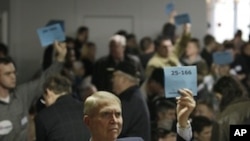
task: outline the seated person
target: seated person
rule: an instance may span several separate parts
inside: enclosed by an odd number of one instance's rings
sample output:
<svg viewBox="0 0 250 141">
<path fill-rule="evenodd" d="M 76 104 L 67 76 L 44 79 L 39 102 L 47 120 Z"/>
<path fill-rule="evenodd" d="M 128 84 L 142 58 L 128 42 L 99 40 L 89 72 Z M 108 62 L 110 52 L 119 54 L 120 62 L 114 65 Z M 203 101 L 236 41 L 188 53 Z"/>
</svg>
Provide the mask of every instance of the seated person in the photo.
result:
<svg viewBox="0 0 250 141">
<path fill-rule="evenodd" d="M 157 129 L 153 131 L 153 136 L 152 141 L 175 141 L 177 140 L 177 136 L 175 131 L 162 128 L 157 128 Z"/>
<path fill-rule="evenodd" d="M 102 91 L 98 91 L 92 95 L 87 98 L 84 104 L 85 109 L 84 110 L 84 122 L 90 130 L 91 134 L 91 141 L 116 141 L 118 136 L 121 132 L 123 121 L 122 116 L 121 105 L 121 101 L 113 94 L 108 92 Z M 192 96 L 192 92 L 186 89 L 182 89 L 179 91 L 182 96 L 177 98 L 177 115 L 178 119 L 177 128 L 177 133 L 182 137 L 180 138 L 177 137 L 177 141 L 181 141 L 184 139 L 188 141 L 190 140 L 192 136 L 191 127 L 188 119 L 195 106 L 195 102 Z M 141 141 L 142 139 L 138 137 L 123 139 L 124 141 L 126 140 Z"/>
<path fill-rule="evenodd" d="M 215 116 L 216 111 L 214 107 L 215 107 L 213 101 L 205 100 L 198 100 L 196 106 L 196 107 L 193 113 L 193 116 L 204 116 L 210 119 L 210 120 L 214 120 L 216 115 Z"/>
<path fill-rule="evenodd" d="M 213 122 L 208 118 L 204 116 L 197 116 L 193 118 L 192 119 L 192 123 L 191 123 L 194 135 L 194 140 L 197 141 L 210 141 L 212 133 Z"/>
<path fill-rule="evenodd" d="M 176 121 L 176 107 L 175 103 L 173 103 L 166 98 L 164 97 L 157 99 L 155 102 L 156 117 L 156 121 L 152 126 L 152 128 L 162 128 L 170 130 L 172 128 L 172 124 Z"/>
</svg>

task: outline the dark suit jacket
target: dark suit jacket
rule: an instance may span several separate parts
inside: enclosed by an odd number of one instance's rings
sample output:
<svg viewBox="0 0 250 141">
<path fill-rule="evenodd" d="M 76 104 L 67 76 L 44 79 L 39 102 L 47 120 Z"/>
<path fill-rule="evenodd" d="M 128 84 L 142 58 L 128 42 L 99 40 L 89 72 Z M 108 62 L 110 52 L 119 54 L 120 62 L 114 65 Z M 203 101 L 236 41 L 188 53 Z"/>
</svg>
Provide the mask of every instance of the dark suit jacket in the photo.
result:
<svg viewBox="0 0 250 141">
<path fill-rule="evenodd" d="M 145 98 L 143 96 L 138 86 L 132 86 L 120 94 L 119 97 L 121 101 L 122 105 L 122 106 L 123 126 L 121 134 L 120 133 L 119 138 L 126 137 L 134 137 L 134 136 L 143 138 L 146 141 L 150 141 L 150 120 L 149 113 Z"/>
<path fill-rule="evenodd" d="M 185 140 L 181 137 L 180 138 L 179 134 L 177 134 L 177 141 L 187 141 Z"/>
<path fill-rule="evenodd" d="M 55 103 L 47 108 L 43 109 L 37 116 L 35 119 L 36 129 L 36 137 L 37 141 L 88 141 L 90 137 L 90 134 L 86 126 L 84 125 L 83 120 L 83 104 L 82 104 L 74 99 L 73 98 L 70 94 L 59 97 Z"/>
<path fill-rule="evenodd" d="M 127 138 L 122 138 L 116 140 L 118 141 L 144 141 L 142 138 L 138 137 L 125 137 Z"/>
</svg>

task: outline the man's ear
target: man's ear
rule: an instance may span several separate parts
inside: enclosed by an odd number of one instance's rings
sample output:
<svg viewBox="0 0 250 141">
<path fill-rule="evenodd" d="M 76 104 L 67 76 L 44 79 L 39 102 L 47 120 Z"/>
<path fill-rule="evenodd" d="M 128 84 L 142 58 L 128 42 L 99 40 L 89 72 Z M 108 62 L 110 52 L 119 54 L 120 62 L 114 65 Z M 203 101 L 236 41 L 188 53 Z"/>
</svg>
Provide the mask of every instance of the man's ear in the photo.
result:
<svg viewBox="0 0 250 141">
<path fill-rule="evenodd" d="M 85 124 L 89 127 L 90 123 L 90 117 L 88 115 L 84 115 L 83 120 Z"/>
</svg>

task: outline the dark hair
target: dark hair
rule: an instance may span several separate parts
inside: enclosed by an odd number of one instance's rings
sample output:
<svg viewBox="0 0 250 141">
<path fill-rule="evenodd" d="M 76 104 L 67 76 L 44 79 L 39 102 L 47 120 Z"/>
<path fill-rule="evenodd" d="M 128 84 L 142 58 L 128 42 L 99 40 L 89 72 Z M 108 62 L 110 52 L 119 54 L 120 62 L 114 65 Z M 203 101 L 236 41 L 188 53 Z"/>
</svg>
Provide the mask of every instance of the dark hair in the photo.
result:
<svg viewBox="0 0 250 141">
<path fill-rule="evenodd" d="M 169 40 L 173 43 L 170 37 L 166 36 L 159 36 L 155 41 L 156 48 L 159 48 L 162 42 L 166 40 Z"/>
<path fill-rule="evenodd" d="M 235 34 L 235 37 L 241 37 L 242 35 L 242 30 L 240 30 L 238 29 Z"/>
<path fill-rule="evenodd" d="M 175 43 L 175 38 L 176 26 L 170 23 L 166 23 L 163 27 L 162 31 L 162 35 L 164 36 L 168 36 L 171 40 L 174 45 Z"/>
<path fill-rule="evenodd" d="M 140 41 L 140 48 L 142 51 L 146 51 L 153 42 L 151 38 L 149 37 L 143 37 Z"/>
<path fill-rule="evenodd" d="M 0 44 L 0 52 L 2 52 L 4 56 L 8 56 L 8 48 L 5 44 L 1 43 Z"/>
<path fill-rule="evenodd" d="M 225 42 L 223 45 L 225 50 L 232 49 L 234 50 L 235 48 L 234 44 L 230 42 Z"/>
<path fill-rule="evenodd" d="M 78 34 L 80 34 L 84 32 L 88 32 L 89 28 L 88 30 L 88 27 L 84 26 L 82 26 L 78 28 L 77 33 Z"/>
<path fill-rule="evenodd" d="M 160 97 L 162 98 L 158 98 L 158 99 L 154 101 L 154 104 L 156 109 L 156 113 L 158 113 L 166 111 L 171 109 L 175 109 L 176 107 L 175 103 L 171 102 L 171 101 L 164 97 Z"/>
<path fill-rule="evenodd" d="M 7 57 L 9 56 L 5 57 L 0 57 L 0 64 L 6 64 L 4 65 L 11 63 L 13 63 L 15 65 L 14 61 L 10 58 L 12 57 Z"/>
<path fill-rule="evenodd" d="M 118 35 L 124 36 L 126 38 L 128 34 L 126 30 L 120 30 L 116 32 L 115 35 L 117 34 Z"/>
<path fill-rule="evenodd" d="M 221 78 L 220 78 L 214 86 L 213 91 L 221 94 L 222 96 L 222 98 L 220 104 L 220 110 L 222 111 L 236 98 L 243 96 L 243 90 L 241 84 L 237 80 L 230 76 L 225 76 Z"/>
<path fill-rule="evenodd" d="M 212 35 L 208 34 L 204 36 L 203 41 L 205 46 L 209 45 L 210 43 L 215 42 L 215 39 Z"/>
<path fill-rule="evenodd" d="M 128 40 L 133 39 L 137 39 L 136 38 L 135 34 L 131 34 L 133 33 L 129 34 L 126 36 L 127 41 Z"/>
<path fill-rule="evenodd" d="M 87 45 L 85 45 L 89 48 L 94 47 L 96 47 L 95 43 L 93 42 L 87 42 Z"/>
<path fill-rule="evenodd" d="M 56 94 L 60 94 L 65 92 L 67 93 L 71 93 L 71 84 L 70 80 L 63 76 L 59 74 L 55 74 L 57 75 L 54 75 L 48 78 L 45 82 L 43 86 L 44 90 L 48 89 L 52 91 Z"/>
<path fill-rule="evenodd" d="M 74 38 L 67 36 L 65 42 L 68 43 L 72 43 L 73 42 L 74 43 L 75 42 Z"/>
<path fill-rule="evenodd" d="M 204 99 L 201 99 L 197 100 L 197 105 L 202 104 L 207 106 L 210 110 L 214 111 L 213 103 L 212 100 Z"/>
<path fill-rule="evenodd" d="M 198 134 L 203 131 L 204 128 L 210 126 L 214 125 L 213 124 L 213 123 L 209 118 L 202 116 L 195 116 L 197 117 L 193 117 L 192 120 L 191 124 L 193 132 L 197 132 Z"/>
<path fill-rule="evenodd" d="M 161 138 L 163 138 L 170 133 L 174 131 L 172 131 L 162 128 L 157 128 L 153 130 L 152 131 L 152 141 L 157 141 Z"/>
<path fill-rule="evenodd" d="M 148 81 L 154 81 L 158 83 L 159 84 L 164 88 L 164 72 L 163 68 L 155 68 L 152 73 L 151 76 L 150 76 Z"/>
<path fill-rule="evenodd" d="M 193 38 L 188 41 L 193 43 L 198 47 L 196 48 L 200 48 L 200 44 L 199 39 L 195 38 Z"/>
</svg>

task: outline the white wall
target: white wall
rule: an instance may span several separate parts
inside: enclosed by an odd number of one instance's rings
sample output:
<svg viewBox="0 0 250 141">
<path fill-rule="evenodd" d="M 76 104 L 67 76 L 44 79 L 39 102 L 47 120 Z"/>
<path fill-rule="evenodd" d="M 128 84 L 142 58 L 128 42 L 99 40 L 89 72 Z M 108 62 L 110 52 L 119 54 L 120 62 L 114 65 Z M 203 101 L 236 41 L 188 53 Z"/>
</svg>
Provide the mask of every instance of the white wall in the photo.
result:
<svg viewBox="0 0 250 141">
<path fill-rule="evenodd" d="M 132 17 L 133 21 L 133 25 L 132 29 L 139 39 L 144 36 L 148 35 L 149 36 L 154 37 L 161 31 L 163 24 L 167 21 L 167 17 L 165 13 L 165 5 L 169 0 L 102 0 L 104 1 L 96 0 L 44 0 L 40 1 L 28 0 L 11 0 L 10 7 L 10 14 L 11 21 L 10 30 L 11 38 L 10 36 L 11 55 L 13 56 L 17 63 L 19 74 L 18 78 L 20 82 L 27 81 L 35 71 L 39 69 L 41 65 L 42 56 L 44 49 L 40 46 L 38 38 L 36 34 L 36 29 L 46 24 L 51 19 L 61 19 L 65 20 L 66 34 L 73 36 L 77 28 L 78 27 L 86 22 L 86 17 L 91 17 L 96 16 L 100 17 L 111 16 L 117 17 L 122 16 Z M 205 0 L 175 0 L 176 7 L 180 14 L 181 13 L 187 12 L 191 15 L 192 25 L 192 32 L 195 37 L 202 38 L 206 31 L 206 9 Z M 107 53 L 107 49 L 106 45 L 98 46 L 98 57 Z M 91 36 L 91 28 L 90 31 L 90 40 Z"/>
</svg>

